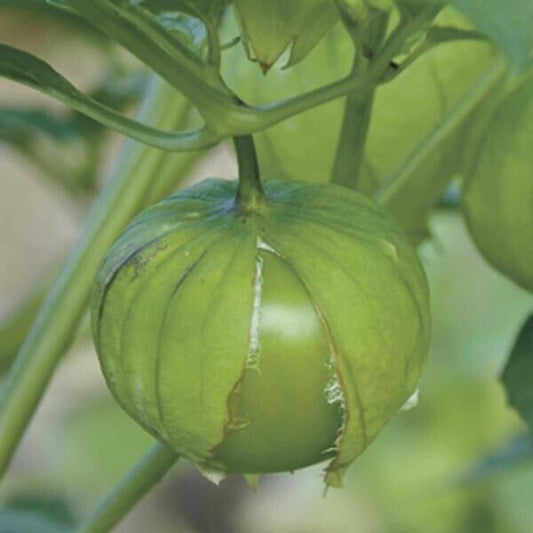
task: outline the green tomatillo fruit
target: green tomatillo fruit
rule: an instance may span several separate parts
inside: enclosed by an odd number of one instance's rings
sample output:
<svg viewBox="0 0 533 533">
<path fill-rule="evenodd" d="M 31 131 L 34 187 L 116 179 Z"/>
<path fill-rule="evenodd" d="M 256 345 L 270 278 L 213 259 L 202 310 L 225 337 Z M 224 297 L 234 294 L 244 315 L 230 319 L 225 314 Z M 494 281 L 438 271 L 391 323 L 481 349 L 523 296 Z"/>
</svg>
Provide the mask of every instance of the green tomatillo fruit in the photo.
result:
<svg viewBox="0 0 533 533">
<path fill-rule="evenodd" d="M 389 215 L 365 196 L 334 185 L 317 185 L 274 180 L 265 183 L 265 194 L 253 209 L 243 209 L 236 199 L 237 183 L 213 178 L 173 195 L 139 215 L 110 249 L 98 275 L 92 310 L 93 332 L 102 367 L 112 393 L 125 410 L 149 432 L 201 467 L 226 473 L 260 473 L 288 471 L 330 459 L 326 472 L 327 485 L 340 485 L 344 470 L 415 391 L 427 355 L 429 331 L 428 291 L 425 275 L 415 251 Z"/>
<path fill-rule="evenodd" d="M 507 95 L 488 120 L 476 144 L 481 144 L 474 171 L 465 182 L 463 190 L 463 211 L 472 237 L 479 250 L 491 265 L 526 289 L 533 291 L 533 76 L 531 72 L 518 86 Z"/>
</svg>

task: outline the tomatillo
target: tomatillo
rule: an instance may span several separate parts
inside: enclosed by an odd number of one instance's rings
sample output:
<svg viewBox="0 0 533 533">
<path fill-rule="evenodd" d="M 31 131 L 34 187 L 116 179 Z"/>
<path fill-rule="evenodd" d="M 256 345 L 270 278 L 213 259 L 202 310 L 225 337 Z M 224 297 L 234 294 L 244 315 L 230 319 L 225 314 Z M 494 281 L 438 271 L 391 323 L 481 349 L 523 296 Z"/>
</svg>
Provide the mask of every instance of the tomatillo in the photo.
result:
<svg viewBox="0 0 533 533">
<path fill-rule="evenodd" d="M 120 405 L 154 436 L 200 466 L 227 473 L 262 473 L 292 470 L 329 459 L 325 483 L 339 486 L 345 468 L 360 454 L 415 390 L 426 359 L 430 326 L 426 277 L 415 251 L 389 215 L 363 195 L 338 186 L 278 181 L 265 182 L 265 197 L 251 210 L 243 210 L 236 201 L 237 182 L 209 179 L 174 195 L 141 213 L 109 250 L 98 275 L 92 308 L 92 326 L 101 365 L 109 387 Z"/>
<path fill-rule="evenodd" d="M 489 119 L 483 134 L 483 140 L 475 171 L 467 179 L 464 186 L 462 208 L 472 238 L 480 252 L 491 265 L 523 288 L 533 292 L 533 77 L 530 73 L 516 88 L 510 92 Z"/>
</svg>

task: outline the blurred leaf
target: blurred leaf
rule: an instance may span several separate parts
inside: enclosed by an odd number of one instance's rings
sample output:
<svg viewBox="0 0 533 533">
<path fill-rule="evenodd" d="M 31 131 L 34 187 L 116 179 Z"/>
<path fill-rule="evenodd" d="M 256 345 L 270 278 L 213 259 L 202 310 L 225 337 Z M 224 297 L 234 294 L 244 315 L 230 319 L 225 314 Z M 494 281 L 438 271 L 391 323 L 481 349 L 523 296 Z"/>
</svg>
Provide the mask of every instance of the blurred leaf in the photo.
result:
<svg viewBox="0 0 533 533">
<path fill-rule="evenodd" d="M 46 277 L 46 283 L 42 282 L 11 311 L 0 323 L 0 376 L 9 368 L 26 336 L 27 333 L 46 294 L 48 287 L 48 277 Z"/>
<path fill-rule="evenodd" d="M 529 426 L 530 430 L 533 430 L 533 314 L 528 318 L 517 336 L 515 343 L 502 375 L 502 381 L 506 390 L 510 404 L 517 410 Z"/>
<path fill-rule="evenodd" d="M 513 467 L 520 465 L 524 462 L 533 460 L 533 440 L 529 434 L 527 435 L 519 435 L 503 445 L 501 448 L 493 452 L 467 467 L 452 484 L 462 486 L 484 481 L 491 476 L 502 473 Z"/>
<path fill-rule="evenodd" d="M 29 511 L 7 510 L 0 510 L 0 531 L 3 533 L 66 533 L 74 531 L 71 526 L 56 521 L 48 517 Z"/>
<path fill-rule="evenodd" d="M 70 137 L 78 135 L 78 133 L 69 120 L 53 116 L 49 112 L 35 109 L 24 109 L 0 108 L 0 139 L 9 142 L 16 144 L 23 144 L 38 134 L 45 134 L 58 141 L 62 141 L 66 140 Z"/>
<path fill-rule="evenodd" d="M 78 90 L 66 79 L 45 62 L 31 54 L 4 44 L 0 44 L 0 75 L 38 90 L 65 103 L 72 108 L 96 121 L 125 135 L 140 142 L 159 147 L 166 142 L 170 141 L 171 147 L 176 139 L 181 140 L 179 132 L 166 132 L 131 119 L 100 103 Z"/>
<path fill-rule="evenodd" d="M 6 503 L 4 507 L 0 509 L 0 531 L 3 533 L 65 533 L 73 531 L 75 521 L 67 503 L 64 499 L 40 495 L 32 496 L 18 497 Z"/>
<path fill-rule="evenodd" d="M 155 440 L 127 415 L 107 394 L 105 400 L 92 401 L 81 405 L 70 419 L 66 419 L 61 431 L 61 441 L 63 460 L 63 470 L 67 478 L 76 478 L 80 489 L 89 494 L 109 487 L 128 470 Z"/>
<path fill-rule="evenodd" d="M 0 74 L 5 77 L 14 81 L 24 84 L 53 96 L 68 103 L 75 101 L 82 101 L 84 105 L 94 105 L 88 97 L 82 94 L 69 82 L 49 65 L 45 62 L 34 56 L 21 50 L 2 44 L 0 47 Z"/>
<path fill-rule="evenodd" d="M 262 0 L 235 0 L 234 4 L 239 19 L 245 45 L 249 58 L 259 62 L 263 72 L 267 72 L 283 53 L 287 49 L 289 49 L 289 58 L 285 66 L 290 66 L 299 62 L 311 51 L 337 19 L 338 15 L 333 3 L 327 0 L 296 0 L 289 2 L 282 0 L 273 0 L 269 2 Z"/>
<path fill-rule="evenodd" d="M 452 4 L 470 19 L 477 29 L 487 34 L 498 46 L 507 57 L 513 70 L 519 71 L 524 68 L 533 49 L 533 2 L 529 0 L 450 0 Z"/>
<path fill-rule="evenodd" d="M 42 174 L 60 185 L 72 196 L 85 201 L 97 188 L 97 174 L 102 153 L 103 141 L 107 130 L 99 123 L 77 112 L 72 111 L 58 116 L 45 109 L 0 108 L 0 141 L 6 142 L 38 166 Z M 146 75 L 142 73 L 113 73 L 106 76 L 103 81 L 90 94 L 95 100 L 115 110 L 123 110 L 141 97 L 146 85 Z"/>
<path fill-rule="evenodd" d="M 102 44 L 102 42 L 108 42 L 107 38 L 95 28 L 86 22 L 81 18 L 61 0 L 0 0 L 0 8 L 5 7 L 13 11 L 31 12 L 32 22 L 40 18 L 44 22 L 59 23 L 64 28 L 68 28 L 77 38 L 81 37 L 83 38 L 90 37 L 94 44 Z"/>
</svg>

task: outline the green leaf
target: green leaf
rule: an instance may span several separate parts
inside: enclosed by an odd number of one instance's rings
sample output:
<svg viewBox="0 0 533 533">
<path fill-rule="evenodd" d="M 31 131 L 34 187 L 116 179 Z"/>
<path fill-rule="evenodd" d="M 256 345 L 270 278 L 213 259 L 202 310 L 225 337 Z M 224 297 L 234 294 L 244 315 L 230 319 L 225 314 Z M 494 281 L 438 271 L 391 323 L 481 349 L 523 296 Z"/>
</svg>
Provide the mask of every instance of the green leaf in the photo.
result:
<svg viewBox="0 0 533 533">
<path fill-rule="evenodd" d="M 65 190 L 75 200 L 84 202 L 95 192 L 97 185 L 97 176 L 102 156 L 106 130 L 101 124 L 75 111 L 58 116 L 43 108 L 0 108 L 0 142 L 4 142 L 20 152 L 21 156 L 29 160 L 39 168 L 39 175 L 51 179 Z M 118 111 L 122 110 L 139 100 L 146 88 L 146 73 L 110 73 L 90 94 L 95 100 Z M 6 347 L 2 346 L 0 350 L 0 370 L 2 357 Z M 0 324 L 0 336 L 3 328 Z"/>
<path fill-rule="evenodd" d="M 337 19 L 338 15 L 332 2 L 325 0 L 296 0 L 289 2 L 282 0 L 273 0 L 269 2 L 262 0 L 235 0 L 234 4 L 240 23 L 245 46 L 249 57 L 259 63 L 263 72 L 267 72 L 288 48 L 289 57 L 285 67 L 298 63 L 311 51 Z"/>
<path fill-rule="evenodd" d="M 68 139 L 78 133 L 69 121 L 62 118 L 56 117 L 45 111 L 37 109 L 22 109 L 0 108 L 0 139 L 14 144 L 23 144 L 40 134 L 44 134 L 57 141 L 63 141 Z"/>
<path fill-rule="evenodd" d="M 521 416 L 526 422 L 531 430 L 533 430 L 533 314 L 531 314 L 520 331 L 514 345 L 502 375 L 502 381 L 507 392 L 509 403 L 519 412 Z"/>
<path fill-rule="evenodd" d="M 14 309 L 4 317 L 0 323 L 0 376 L 9 369 L 32 324 L 44 298 L 49 285 L 47 279 L 33 289 L 26 297 L 22 299 Z"/>
<path fill-rule="evenodd" d="M 22 498 L 18 497 L 6 503 L 0 510 L 0 531 L 3 533 L 67 533 L 73 531 L 74 523 L 74 518 L 70 510 L 67 502 L 63 499 L 41 495 L 30 495 Z"/>
<path fill-rule="evenodd" d="M 511 66 L 512 70 L 517 71 L 523 70 L 533 49 L 533 2 L 529 0 L 451 0 L 451 4 L 467 16 L 477 29 L 487 34 L 497 45 L 506 56 Z"/>
<path fill-rule="evenodd" d="M 68 533 L 73 531 L 72 527 L 58 522 L 40 514 L 26 511 L 14 510 L 0 510 L 0 530 L 4 533 Z"/>
<path fill-rule="evenodd" d="M 152 437 L 126 416 L 114 401 L 107 395 L 100 399 L 90 400 L 80 405 L 73 416 L 65 419 L 59 430 L 60 435 L 59 444 L 62 460 L 62 469 L 66 480 L 78 477 L 78 489 L 84 494 L 96 494 L 107 489 L 110 481 L 121 477 L 153 441 Z"/>
<path fill-rule="evenodd" d="M 0 75 L 38 90 L 63 102 L 100 123 L 116 130 L 136 140 L 158 148 L 174 150 L 186 150 L 202 148 L 212 144 L 212 139 L 204 144 L 201 133 L 165 132 L 128 118 L 103 105 L 77 90 L 71 83 L 58 73 L 47 63 L 28 53 L 0 43 Z"/>
</svg>

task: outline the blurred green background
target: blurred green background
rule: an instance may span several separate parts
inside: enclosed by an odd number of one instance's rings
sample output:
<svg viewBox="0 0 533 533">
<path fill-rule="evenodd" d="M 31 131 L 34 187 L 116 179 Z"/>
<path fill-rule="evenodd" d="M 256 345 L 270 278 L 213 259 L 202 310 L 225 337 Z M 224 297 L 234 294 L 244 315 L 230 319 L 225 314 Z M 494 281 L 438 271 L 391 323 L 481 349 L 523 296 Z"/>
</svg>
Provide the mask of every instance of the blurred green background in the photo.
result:
<svg viewBox="0 0 533 533">
<path fill-rule="evenodd" d="M 290 474 L 263 476 L 255 493 L 238 477 L 230 477 L 215 486 L 182 460 L 116 530 L 120 532 L 313 533 L 336 532 L 529 533 L 533 530 L 533 446 L 520 419 L 506 404 L 506 398 L 498 379 L 518 329 L 533 306 L 529 295 L 489 268 L 474 250 L 460 217 L 452 210 L 436 214 L 431 221 L 432 240 L 419 248 L 431 285 L 434 326 L 430 362 L 420 386 L 419 406 L 398 414 L 348 472 L 345 490 L 329 490 L 324 497 L 320 466 Z M 151 443 L 151 439 L 114 404 L 104 384 L 85 324 L 67 358 L 63 362 L 21 445 L 0 493 L 0 531 L 44 531 L 25 514 L 24 520 L 13 519 L 21 508 L 51 519 L 51 531 L 67 531 L 73 520 L 89 512 Z M 87 212 L 90 199 L 110 169 L 123 139 L 73 119 L 65 108 L 32 91 L 2 80 L 0 84 L 0 134 L 7 123 L 5 110 L 32 109 L 51 117 L 63 128 L 55 140 L 23 128 L 37 156 L 31 159 L 23 155 L 26 145 L 8 134 L 0 144 L 0 321 L 9 320 L 20 300 L 53 271 L 76 237 Z M 42 56 L 83 90 L 95 90 L 103 80 L 122 80 L 123 97 L 117 104 L 128 110 L 140 91 L 136 62 L 96 34 L 68 19 L 53 18 L 26 2 L 0 2 L 0 32 L 3 41 Z M 234 177 L 236 164 L 224 145 L 199 160 L 188 181 L 210 176 Z M 84 186 L 72 186 L 67 177 L 75 175 Z"/>
</svg>

